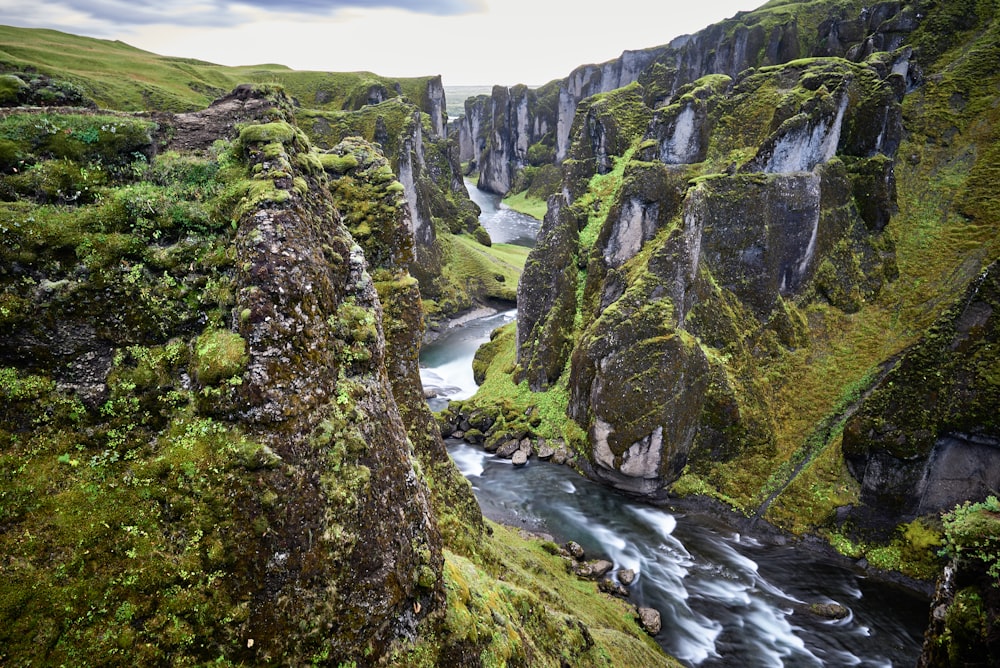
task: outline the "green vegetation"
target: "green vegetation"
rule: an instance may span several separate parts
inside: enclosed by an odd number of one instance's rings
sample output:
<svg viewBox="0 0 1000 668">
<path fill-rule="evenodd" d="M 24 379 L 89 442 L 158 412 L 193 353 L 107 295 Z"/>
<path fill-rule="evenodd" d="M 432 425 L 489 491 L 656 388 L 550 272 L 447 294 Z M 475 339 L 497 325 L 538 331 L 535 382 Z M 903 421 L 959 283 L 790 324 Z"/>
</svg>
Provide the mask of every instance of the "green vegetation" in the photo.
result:
<svg viewBox="0 0 1000 668">
<path fill-rule="evenodd" d="M 520 534 L 514 529 L 490 523 L 490 532 L 471 559 L 446 551 L 444 578 L 448 603 L 440 631 L 436 637 L 418 642 L 413 649 L 401 651 L 392 657 L 393 664 L 428 668 L 445 664 L 496 666 L 522 665 L 557 666 L 680 666 L 662 654 L 654 641 L 636 628 L 633 609 L 623 601 L 598 593 L 594 582 L 582 580 L 567 570 L 564 558 L 553 553 L 558 549 L 552 544 Z"/>
<path fill-rule="evenodd" d="M 467 645 L 480 648 L 478 657 L 484 666 L 508 666 L 530 661 L 535 665 L 618 666 L 674 666 L 681 665 L 664 656 L 653 640 L 637 629 L 633 610 L 624 602 L 599 593 L 595 584 L 578 578 L 566 569 L 563 557 L 552 554 L 554 545 L 519 535 L 516 530 L 490 523 L 492 534 L 473 560 L 446 553 L 445 574 L 448 602 L 443 634 L 447 646 L 460 647 Z M 401 665 L 440 666 L 443 656 L 429 657 L 437 660 L 411 664 L 406 656 Z M 423 648 L 418 644 L 414 654 L 419 657 Z"/>
<path fill-rule="evenodd" d="M 469 295 L 476 294 L 486 298 L 504 301 L 512 304 L 516 302 L 518 281 L 529 251 L 526 247 L 504 244 L 485 246 L 468 235 L 450 235 L 439 237 L 444 254 L 444 259 L 440 289 L 437 298 L 425 299 L 425 308 L 432 323 L 439 318 L 472 306 Z"/>
<path fill-rule="evenodd" d="M 550 388 L 545 392 L 532 392 L 526 381 L 516 382 L 516 323 L 511 323 L 495 331 L 491 337 L 491 341 L 479 349 L 474 362 L 474 371 L 482 383 L 474 397 L 462 403 L 453 403 L 449 410 L 468 412 L 483 410 L 496 415 L 496 421 L 491 429 L 492 433 L 501 434 L 523 431 L 543 438 L 552 439 L 562 438 L 569 443 L 579 444 L 583 435 L 573 422 L 566 419 L 569 393 L 566 384 Z"/>
<path fill-rule="evenodd" d="M 43 75 L 54 79 L 47 84 L 48 101 L 44 96 L 38 101 L 47 104 L 79 104 L 84 100 L 91 100 L 104 108 L 128 111 L 148 110 L 187 111 L 203 108 L 238 85 L 249 82 L 280 85 L 305 106 L 315 109 L 356 109 L 368 103 L 373 92 L 385 98 L 397 96 L 396 87 L 418 105 L 424 102 L 427 78 L 389 79 L 365 72 L 345 73 L 295 71 L 281 65 L 267 64 L 238 67 L 227 67 L 193 59 L 165 57 L 137 49 L 121 42 L 94 39 L 53 31 L 0 26 L 0 70 L 17 73 L 23 80 Z M 7 77 L 0 86 L 0 94 L 20 88 L 16 81 Z"/>
<path fill-rule="evenodd" d="M 990 496 L 983 502 L 975 503 L 965 502 L 943 516 L 943 522 L 946 541 L 944 551 L 945 555 L 964 563 L 964 567 L 971 570 L 982 569 L 992 579 L 994 587 L 1000 587 L 1000 503 L 996 496 Z"/>
<path fill-rule="evenodd" d="M 529 196 L 528 191 L 521 192 L 504 198 L 502 203 L 514 210 L 533 217 L 539 220 L 543 219 L 547 210 L 547 203 L 545 200 L 533 198 Z"/>
</svg>

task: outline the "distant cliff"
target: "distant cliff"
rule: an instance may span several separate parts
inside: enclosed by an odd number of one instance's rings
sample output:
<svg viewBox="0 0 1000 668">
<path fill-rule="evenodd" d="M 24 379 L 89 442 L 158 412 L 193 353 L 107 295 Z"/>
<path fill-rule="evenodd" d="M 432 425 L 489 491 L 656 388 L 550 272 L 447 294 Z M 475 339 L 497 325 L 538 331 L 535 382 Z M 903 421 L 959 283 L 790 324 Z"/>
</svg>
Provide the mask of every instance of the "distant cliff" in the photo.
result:
<svg viewBox="0 0 1000 668">
<path fill-rule="evenodd" d="M 868 7 L 859 2 L 770 3 L 757 11 L 740 13 L 690 36 L 678 37 L 665 46 L 625 52 L 618 58 L 599 65 L 582 65 L 564 79 L 553 81 L 533 91 L 523 86 L 495 88 L 489 100 L 470 101 L 455 130 L 462 148 L 462 162 L 473 161 L 479 170 L 479 188 L 506 195 L 516 181 L 515 175 L 533 162 L 527 153 L 546 154 L 559 163 L 569 155 L 572 139 L 571 132 L 579 103 L 590 96 L 609 92 L 636 81 L 643 85 L 647 104 L 654 109 L 675 100 L 680 88 L 708 74 L 725 74 L 733 79 L 744 70 L 780 64 L 802 57 L 834 56 L 860 62 L 876 51 L 892 51 L 901 46 L 917 24 L 920 8 L 900 2 L 884 2 Z"/>
</svg>

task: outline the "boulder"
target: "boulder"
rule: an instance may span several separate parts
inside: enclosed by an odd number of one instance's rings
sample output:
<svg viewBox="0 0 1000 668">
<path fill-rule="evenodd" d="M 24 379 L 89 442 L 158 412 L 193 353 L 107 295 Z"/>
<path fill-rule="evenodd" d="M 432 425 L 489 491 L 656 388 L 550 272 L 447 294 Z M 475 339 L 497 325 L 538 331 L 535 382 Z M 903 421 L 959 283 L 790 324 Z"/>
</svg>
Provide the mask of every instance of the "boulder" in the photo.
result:
<svg viewBox="0 0 1000 668">
<path fill-rule="evenodd" d="M 639 607 L 637 610 L 638 619 L 641 626 L 645 631 L 651 635 L 655 635 L 660 632 L 662 625 L 660 613 L 655 609 L 647 607 Z"/>
<path fill-rule="evenodd" d="M 565 548 L 571 557 L 579 561 L 583 560 L 585 557 L 585 552 L 582 546 L 573 541 L 570 541 L 565 544 Z"/>
<path fill-rule="evenodd" d="M 809 612 L 819 617 L 832 620 L 844 619 L 850 614 L 850 610 L 846 606 L 833 602 L 826 603 L 812 603 L 806 608 Z"/>
<path fill-rule="evenodd" d="M 519 442 L 515 440 L 509 440 L 496 449 L 496 455 L 501 458 L 510 459 L 514 453 L 519 451 Z"/>
<path fill-rule="evenodd" d="M 548 445 L 544 439 L 539 439 L 537 449 L 536 456 L 542 460 L 549 460 L 555 455 L 555 449 Z"/>
<path fill-rule="evenodd" d="M 628 598 L 629 592 L 627 588 L 622 584 L 610 578 L 604 578 L 599 581 L 598 587 L 601 591 L 622 598 Z"/>
<path fill-rule="evenodd" d="M 635 580 L 637 574 L 634 570 L 630 569 L 620 569 L 617 573 L 618 580 L 627 587 L 632 585 Z"/>
<path fill-rule="evenodd" d="M 580 565 L 575 571 L 576 575 L 583 578 L 596 579 L 601 578 L 613 569 L 613 565 L 610 561 L 604 560 L 593 560 Z"/>
<path fill-rule="evenodd" d="M 522 450 L 518 450 L 512 454 L 512 464 L 516 467 L 521 467 L 525 466 L 528 460 L 528 456 L 526 452 Z"/>
</svg>

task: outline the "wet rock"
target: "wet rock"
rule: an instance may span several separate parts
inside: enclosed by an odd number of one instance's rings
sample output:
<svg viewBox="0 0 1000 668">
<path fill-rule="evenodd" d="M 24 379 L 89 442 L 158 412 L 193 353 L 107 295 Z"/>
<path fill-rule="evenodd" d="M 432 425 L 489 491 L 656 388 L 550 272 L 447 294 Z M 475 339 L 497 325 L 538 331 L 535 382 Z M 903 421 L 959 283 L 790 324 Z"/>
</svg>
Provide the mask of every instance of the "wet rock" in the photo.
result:
<svg viewBox="0 0 1000 668">
<path fill-rule="evenodd" d="M 528 455 L 524 450 L 519 450 L 513 453 L 512 460 L 512 464 L 516 467 L 520 467 L 525 466 L 528 460 Z"/>
<path fill-rule="evenodd" d="M 662 626 L 660 613 L 656 609 L 645 607 L 640 607 L 636 610 L 641 627 L 651 635 L 656 635 L 660 631 Z"/>
<path fill-rule="evenodd" d="M 585 552 L 582 546 L 573 541 L 570 541 L 565 544 L 565 548 L 571 557 L 579 561 L 585 559 Z"/>
<path fill-rule="evenodd" d="M 636 576 L 636 572 L 631 569 L 620 569 L 617 573 L 618 580 L 625 586 L 631 586 L 635 580 Z"/>
<path fill-rule="evenodd" d="M 564 447 L 559 447 L 551 458 L 551 461 L 556 464 L 565 464 L 568 460 L 568 450 Z"/>
<path fill-rule="evenodd" d="M 850 614 L 850 610 L 846 607 L 837 603 L 831 602 L 829 603 L 816 603 L 810 604 L 807 608 L 809 612 L 815 615 L 826 619 L 835 620 L 844 619 Z"/>
<path fill-rule="evenodd" d="M 598 585 L 599 589 L 604 592 L 621 598 L 629 598 L 629 591 L 624 585 L 610 578 L 603 578 Z"/>
<path fill-rule="evenodd" d="M 514 453 L 519 451 L 520 445 L 518 441 L 514 440 L 509 440 L 496 449 L 496 455 L 501 458 L 510 459 L 514 454 Z"/>
<path fill-rule="evenodd" d="M 536 455 L 540 460 L 549 460 L 555 455 L 555 449 L 548 445 L 544 439 L 539 439 Z"/>
<path fill-rule="evenodd" d="M 613 569 L 613 565 L 610 561 L 604 560 L 595 560 L 584 563 L 575 570 L 576 575 L 583 578 L 596 579 L 601 578 Z"/>
</svg>

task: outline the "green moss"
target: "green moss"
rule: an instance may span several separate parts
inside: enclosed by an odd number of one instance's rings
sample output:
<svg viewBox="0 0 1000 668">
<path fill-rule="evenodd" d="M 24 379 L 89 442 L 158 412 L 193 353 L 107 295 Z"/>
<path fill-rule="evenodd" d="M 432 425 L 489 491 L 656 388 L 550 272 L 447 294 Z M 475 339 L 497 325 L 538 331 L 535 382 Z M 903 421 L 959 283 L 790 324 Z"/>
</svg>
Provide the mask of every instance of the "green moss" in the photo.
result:
<svg viewBox="0 0 1000 668">
<path fill-rule="evenodd" d="M 286 122 L 281 121 L 277 122 L 257 124 L 249 125 L 241 129 L 239 139 L 241 143 L 265 143 L 276 142 L 280 144 L 290 143 L 296 137 L 296 129 L 291 125 Z"/>
<path fill-rule="evenodd" d="M 339 155 L 327 153 L 319 155 L 321 162 L 325 170 L 339 174 L 345 173 L 359 165 L 358 159 L 352 154 Z"/>
<path fill-rule="evenodd" d="M 206 386 L 213 385 L 242 373 L 248 361 L 246 341 L 237 333 L 226 330 L 207 330 L 200 335 L 195 345 L 193 360 L 193 374 L 199 383 Z"/>
<path fill-rule="evenodd" d="M 24 156 L 32 156 L 32 162 L 41 159 L 69 160 L 85 165 L 89 163 L 100 165 L 119 176 L 135 176 L 131 166 L 138 160 L 143 166 L 152 149 L 152 135 L 157 127 L 155 123 L 142 119 L 108 115 L 32 114 L 14 113 L 0 119 L 0 138 L 15 143 Z"/>
<path fill-rule="evenodd" d="M 680 665 L 663 655 L 650 637 L 637 628 L 631 609 L 622 601 L 600 595 L 594 583 L 577 578 L 566 569 L 561 557 L 552 555 L 542 541 L 524 537 L 506 527 L 491 524 L 492 536 L 483 540 L 473 560 L 446 551 L 444 577 L 448 600 L 439 635 L 391 657 L 393 665 L 479 664 L 485 666 L 525 665 L 556 666 L 568 662 L 576 666 L 632 665 L 669 666 Z M 505 574 L 502 581 L 495 578 L 501 567 Z"/>
<path fill-rule="evenodd" d="M 996 583 L 1000 577 L 1000 503 L 995 496 L 990 496 L 985 501 L 978 503 L 965 502 L 952 510 L 943 517 L 946 541 L 945 552 L 952 557 L 967 563 L 967 567 L 984 569 Z"/>
</svg>

